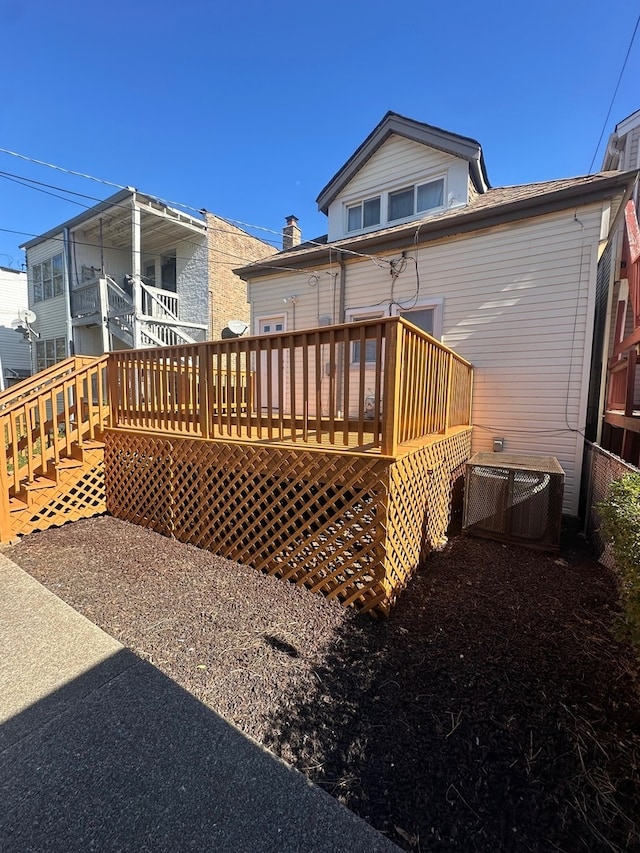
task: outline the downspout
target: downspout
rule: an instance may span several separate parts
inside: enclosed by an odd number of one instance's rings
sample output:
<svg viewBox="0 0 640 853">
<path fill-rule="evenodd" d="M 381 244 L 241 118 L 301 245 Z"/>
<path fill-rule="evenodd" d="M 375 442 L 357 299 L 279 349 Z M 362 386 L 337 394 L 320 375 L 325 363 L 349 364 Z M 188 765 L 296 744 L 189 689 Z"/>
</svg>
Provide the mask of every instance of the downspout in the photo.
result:
<svg viewBox="0 0 640 853">
<path fill-rule="evenodd" d="M 69 348 L 69 356 L 75 355 L 75 344 L 73 334 L 72 314 L 71 293 L 71 273 L 72 267 L 71 248 L 69 236 L 69 227 L 63 228 L 63 239 L 65 263 L 65 271 L 64 282 L 66 301 L 66 323 L 67 337 Z"/>
</svg>

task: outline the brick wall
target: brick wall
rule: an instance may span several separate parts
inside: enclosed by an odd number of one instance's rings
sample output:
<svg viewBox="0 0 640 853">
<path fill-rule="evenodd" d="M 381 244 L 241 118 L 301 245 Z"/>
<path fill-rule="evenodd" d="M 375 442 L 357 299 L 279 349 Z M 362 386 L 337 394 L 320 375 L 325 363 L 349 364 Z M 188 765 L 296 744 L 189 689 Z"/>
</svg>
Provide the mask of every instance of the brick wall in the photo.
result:
<svg viewBox="0 0 640 853">
<path fill-rule="evenodd" d="M 206 213 L 208 239 L 209 295 L 209 338 L 213 340 L 220 338 L 222 329 L 226 327 L 230 320 L 242 320 L 249 324 L 250 318 L 250 309 L 247 300 L 246 283 L 232 272 L 233 268 L 242 266 L 252 261 L 261 259 L 275 253 L 277 249 L 251 236 L 243 230 L 212 214 Z"/>
</svg>

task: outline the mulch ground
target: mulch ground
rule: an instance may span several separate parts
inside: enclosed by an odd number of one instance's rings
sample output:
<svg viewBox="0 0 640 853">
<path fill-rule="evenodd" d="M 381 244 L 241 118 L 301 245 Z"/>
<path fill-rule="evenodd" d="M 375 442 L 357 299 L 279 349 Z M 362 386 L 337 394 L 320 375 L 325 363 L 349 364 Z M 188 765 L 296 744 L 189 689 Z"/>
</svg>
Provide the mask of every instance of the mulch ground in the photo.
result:
<svg viewBox="0 0 640 853">
<path fill-rule="evenodd" d="M 558 556 L 457 536 L 418 573 L 387 620 L 375 621 L 301 589 L 107 516 L 34 534 L 7 550 L 7 555 L 72 606 L 302 772 L 406 850 L 521 851 L 593 851 L 640 850 L 640 685 L 634 654 L 613 635 L 618 614 L 615 579 L 575 537 Z"/>
</svg>

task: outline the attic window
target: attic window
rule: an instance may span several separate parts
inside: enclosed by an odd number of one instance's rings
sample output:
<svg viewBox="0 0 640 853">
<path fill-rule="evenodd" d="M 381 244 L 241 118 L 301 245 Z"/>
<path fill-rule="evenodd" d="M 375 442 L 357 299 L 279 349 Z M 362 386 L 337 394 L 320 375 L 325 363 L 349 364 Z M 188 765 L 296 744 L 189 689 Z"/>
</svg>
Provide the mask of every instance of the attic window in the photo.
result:
<svg viewBox="0 0 640 853">
<path fill-rule="evenodd" d="M 444 178 L 424 184 L 411 186 L 395 192 L 389 193 L 388 202 L 388 222 L 406 218 L 415 214 L 443 207 L 444 189 Z"/>
<path fill-rule="evenodd" d="M 380 199 L 380 195 L 354 205 L 347 207 L 347 231 L 351 232 L 378 225 L 380 224 L 380 212 L 381 208 Z"/>
</svg>

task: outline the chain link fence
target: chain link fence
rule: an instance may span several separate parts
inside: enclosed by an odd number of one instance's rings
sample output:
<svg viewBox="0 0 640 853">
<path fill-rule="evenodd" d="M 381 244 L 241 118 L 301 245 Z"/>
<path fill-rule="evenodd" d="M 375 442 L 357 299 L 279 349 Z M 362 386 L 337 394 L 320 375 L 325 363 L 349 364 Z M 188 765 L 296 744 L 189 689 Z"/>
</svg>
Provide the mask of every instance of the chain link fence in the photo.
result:
<svg viewBox="0 0 640 853">
<path fill-rule="evenodd" d="M 587 531 L 600 553 L 600 563 L 613 569 L 614 563 L 609 545 L 599 535 L 600 522 L 596 505 L 607 497 L 608 489 L 610 483 L 629 473 L 640 473 L 639 469 L 614 454 L 591 442 L 585 442 L 585 461 L 584 474 L 587 486 L 587 500 L 586 505 Z"/>
</svg>

